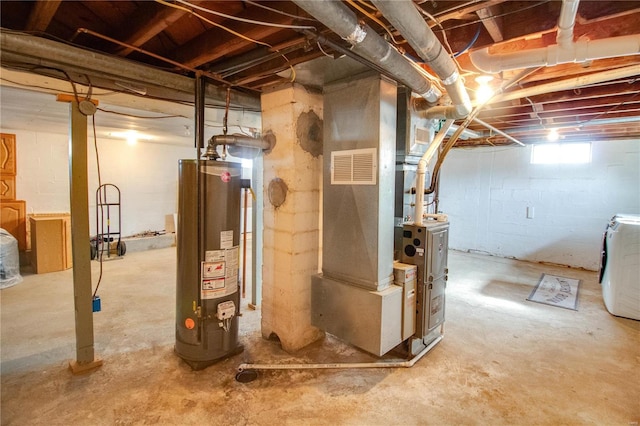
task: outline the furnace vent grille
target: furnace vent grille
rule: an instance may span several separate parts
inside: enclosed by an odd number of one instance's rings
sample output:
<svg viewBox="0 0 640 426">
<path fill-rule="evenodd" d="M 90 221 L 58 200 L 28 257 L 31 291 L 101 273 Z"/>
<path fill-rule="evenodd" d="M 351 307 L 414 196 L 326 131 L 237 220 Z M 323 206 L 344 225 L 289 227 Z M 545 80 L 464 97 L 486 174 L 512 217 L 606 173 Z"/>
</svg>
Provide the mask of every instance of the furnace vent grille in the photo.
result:
<svg viewBox="0 0 640 426">
<path fill-rule="evenodd" d="M 331 184 L 336 185 L 376 185 L 376 171 L 377 167 L 376 156 L 376 148 L 369 148 L 367 149 L 337 151 L 331 152 Z"/>
<path fill-rule="evenodd" d="M 433 140 L 433 136 L 432 132 L 429 128 L 425 128 L 416 126 L 415 138 L 415 142 L 418 144 L 429 144 Z"/>
</svg>

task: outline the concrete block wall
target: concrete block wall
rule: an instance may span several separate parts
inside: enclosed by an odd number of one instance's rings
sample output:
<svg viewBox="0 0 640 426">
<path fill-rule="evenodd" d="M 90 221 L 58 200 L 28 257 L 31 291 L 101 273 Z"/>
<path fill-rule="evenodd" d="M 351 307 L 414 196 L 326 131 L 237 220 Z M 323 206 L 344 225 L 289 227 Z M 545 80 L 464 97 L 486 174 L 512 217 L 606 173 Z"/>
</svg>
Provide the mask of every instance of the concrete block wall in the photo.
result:
<svg viewBox="0 0 640 426">
<path fill-rule="evenodd" d="M 177 212 L 178 159 L 195 157 L 194 148 L 182 146 L 154 144 L 141 142 L 131 147 L 123 140 L 98 139 L 101 167 L 102 183 L 115 183 L 121 190 L 122 235 L 127 236 L 148 230 L 161 230 L 165 228 L 165 216 Z M 64 134 L 42 133 L 25 130 L 3 129 L 2 132 L 16 134 L 17 163 L 18 171 L 16 185 L 17 197 L 26 201 L 28 214 L 69 212 L 69 189 L 68 136 Z M 89 138 L 88 158 L 89 176 L 90 232 L 95 235 L 95 191 L 98 186 L 93 138 Z"/>
<path fill-rule="evenodd" d="M 610 218 L 617 213 L 640 213 L 640 140 L 628 141 L 596 141 L 592 143 L 592 162 L 587 164 L 531 164 L 531 147 L 503 147 L 453 150 L 445 161 L 441 176 L 440 195 L 440 210 L 448 214 L 451 222 L 450 248 L 538 262 L 547 262 L 594 270 L 599 268 L 602 235 Z M 533 218 L 527 218 L 527 208 L 533 208 Z"/>
<path fill-rule="evenodd" d="M 300 117 L 306 117 L 311 110 L 321 119 L 323 102 L 321 94 L 310 92 L 296 84 L 291 84 L 262 95 L 262 112 L 263 132 L 271 131 L 275 134 L 277 142 L 272 152 L 264 156 L 264 206 L 262 312 L 262 334 L 266 339 L 276 334 L 286 351 L 293 352 L 322 337 L 325 333 L 310 325 L 310 297 L 311 276 L 320 271 L 320 208 L 322 177 L 322 157 L 315 152 L 310 152 L 307 145 L 300 143 L 299 133 L 304 125 Z M 269 183 L 277 177 L 287 185 L 286 200 L 281 206 L 275 207 L 270 203 L 268 189 Z"/>
</svg>

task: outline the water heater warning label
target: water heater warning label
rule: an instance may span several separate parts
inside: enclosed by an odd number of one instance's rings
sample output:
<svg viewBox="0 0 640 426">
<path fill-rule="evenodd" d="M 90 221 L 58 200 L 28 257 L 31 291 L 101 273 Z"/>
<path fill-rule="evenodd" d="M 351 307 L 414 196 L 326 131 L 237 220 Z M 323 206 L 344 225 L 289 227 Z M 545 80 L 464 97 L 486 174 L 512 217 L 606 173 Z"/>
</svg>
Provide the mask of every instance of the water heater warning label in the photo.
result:
<svg viewBox="0 0 640 426">
<path fill-rule="evenodd" d="M 206 279 L 202 281 L 201 296 L 202 299 L 211 299 L 219 297 L 225 295 L 225 280 L 226 279 L 222 278 L 208 280 Z"/>
<path fill-rule="evenodd" d="M 223 249 L 229 249 L 233 247 L 233 230 L 227 230 L 229 231 L 224 231 L 220 232 L 220 248 Z"/>
<path fill-rule="evenodd" d="M 202 276 L 201 297 L 204 299 L 212 299 L 232 294 L 238 290 L 239 256 L 239 247 L 236 246 L 221 250 L 209 250 L 205 252 L 205 259 L 202 263 Z M 231 241 L 233 231 L 229 231 L 231 234 Z"/>
<path fill-rule="evenodd" d="M 202 275 L 203 279 L 219 278 L 225 276 L 225 261 L 213 262 L 206 262 L 206 261 L 202 263 Z"/>
</svg>

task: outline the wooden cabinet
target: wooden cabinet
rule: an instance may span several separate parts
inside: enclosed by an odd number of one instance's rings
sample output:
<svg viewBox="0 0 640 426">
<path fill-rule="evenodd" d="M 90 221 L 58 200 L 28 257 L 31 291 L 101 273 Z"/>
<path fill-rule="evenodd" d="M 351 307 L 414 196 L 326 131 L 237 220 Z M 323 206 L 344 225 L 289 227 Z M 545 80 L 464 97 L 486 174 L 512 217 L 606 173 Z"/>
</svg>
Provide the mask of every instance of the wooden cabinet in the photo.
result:
<svg viewBox="0 0 640 426">
<path fill-rule="evenodd" d="M 16 138 L 14 134 L 8 134 L 2 133 L 0 136 L 0 174 L 14 176 L 16 175 Z"/>
<path fill-rule="evenodd" d="M 16 238 L 18 242 L 18 247 L 20 251 L 26 250 L 26 205 L 25 201 L 19 200 L 11 200 L 7 201 L 3 200 L 1 203 L 0 214 L 0 227 L 6 230 Z"/>
<path fill-rule="evenodd" d="M 39 215 L 30 217 L 31 255 L 31 263 L 35 272 L 39 274 L 49 272 L 59 271 L 72 268 L 71 232 L 70 217 L 67 213 L 66 215 Z"/>
<path fill-rule="evenodd" d="M 15 181 L 16 182 L 15 176 L 11 176 L 2 174 L 0 177 L 0 200 L 4 201 L 5 200 L 14 200 L 16 197 Z"/>
<path fill-rule="evenodd" d="M 0 136 L 0 200 L 14 200 L 16 197 L 15 185 L 16 177 L 16 152 L 15 135 L 2 133 Z"/>
<path fill-rule="evenodd" d="M 13 134 L 0 133 L 0 223 L 0 227 L 6 230 L 10 233 L 17 239 L 19 251 L 27 250 L 26 213 L 26 203 L 22 200 L 15 200 L 16 196 L 16 174 L 17 170 L 16 155 L 16 136 Z"/>
</svg>

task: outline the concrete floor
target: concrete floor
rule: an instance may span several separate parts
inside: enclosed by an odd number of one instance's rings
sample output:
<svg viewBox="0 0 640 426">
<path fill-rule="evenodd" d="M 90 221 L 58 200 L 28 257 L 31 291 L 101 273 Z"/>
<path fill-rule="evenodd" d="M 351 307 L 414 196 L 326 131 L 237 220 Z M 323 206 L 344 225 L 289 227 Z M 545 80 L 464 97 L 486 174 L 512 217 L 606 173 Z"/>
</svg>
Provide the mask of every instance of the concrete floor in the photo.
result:
<svg viewBox="0 0 640 426">
<path fill-rule="evenodd" d="M 604 308 L 597 273 L 456 252 L 450 253 L 446 333 L 445 339 L 411 369 L 284 371 L 261 373 L 258 379 L 245 385 L 234 380 L 236 366 L 243 362 L 351 362 L 374 361 L 369 355 L 330 336 L 293 355 L 282 351 L 277 342 L 261 339 L 259 311 L 244 309 L 240 333 L 245 352 L 197 373 L 173 354 L 175 298 L 175 247 L 129 254 L 120 260 L 107 262 L 101 287 L 102 312 L 95 314 L 95 349 L 105 364 L 91 375 L 73 376 L 66 367 L 75 354 L 72 271 L 26 276 L 23 283 L 1 291 L 1 424 L 6 425 L 124 425 L 133 424 L 282 425 L 553 424 L 637 425 L 640 420 L 640 322 L 611 316 Z M 582 280 L 577 312 L 525 300 L 543 272 Z M 97 262 L 92 263 L 97 277 Z"/>
</svg>

